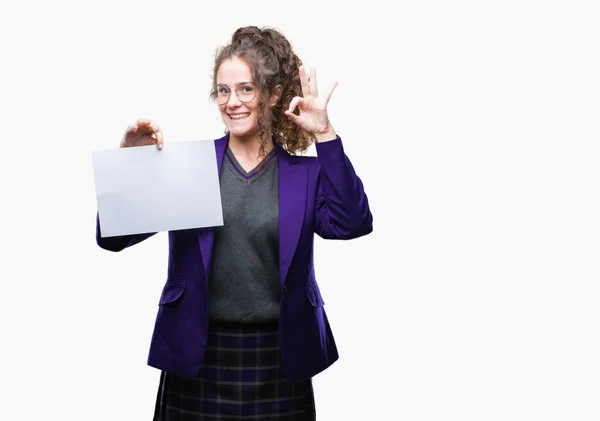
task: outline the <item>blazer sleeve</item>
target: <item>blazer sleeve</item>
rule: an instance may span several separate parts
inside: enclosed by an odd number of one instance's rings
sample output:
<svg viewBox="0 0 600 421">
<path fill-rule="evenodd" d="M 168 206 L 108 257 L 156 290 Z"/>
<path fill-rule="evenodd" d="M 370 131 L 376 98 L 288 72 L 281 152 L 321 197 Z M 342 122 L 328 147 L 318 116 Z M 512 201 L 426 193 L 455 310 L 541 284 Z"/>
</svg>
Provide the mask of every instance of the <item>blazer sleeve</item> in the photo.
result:
<svg viewBox="0 0 600 421">
<path fill-rule="evenodd" d="M 320 171 L 318 180 L 315 216 L 315 233 L 324 239 L 351 239 L 366 235 L 373 231 L 372 224 L 373 220 L 368 201 L 362 182 L 356 174 L 351 162 L 345 154 L 340 136 L 333 140 L 326 142 L 320 142 L 315 145 L 320 166 Z"/>
<path fill-rule="evenodd" d="M 96 217 L 96 241 L 99 246 L 104 249 L 110 251 L 117 252 L 122 250 L 128 247 L 136 244 L 150 237 L 157 233 L 150 233 L 127 235 L 121 236 L 105 237 L 101 237 L 101 229 L 99 219 L 99 215 L 97 212 Z"/>
</svg>

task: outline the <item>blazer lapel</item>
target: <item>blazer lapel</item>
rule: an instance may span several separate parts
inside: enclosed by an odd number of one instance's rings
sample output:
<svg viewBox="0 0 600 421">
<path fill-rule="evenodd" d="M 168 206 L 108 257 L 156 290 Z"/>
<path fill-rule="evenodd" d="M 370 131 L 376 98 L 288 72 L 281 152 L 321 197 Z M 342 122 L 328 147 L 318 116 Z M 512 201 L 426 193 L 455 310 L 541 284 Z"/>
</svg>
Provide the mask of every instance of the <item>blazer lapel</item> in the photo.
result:
<svg viewBox="0 0 600 421">
<path fill-rule="evenodd" d="M 303 223 L 306 205 L 307 193 L 307 170 L 303 165 L 298 165 L 299 157 L 290 155 L 280 146 L 274 141 L 276 149 L 278 161 L 279 217 L 279 252 L 280 282 L 283 285 L 287 277 L 290 266 L 298 244 Z"/>
<path fill-rule="evenodd" d="M 197 230 L 198 234 L 198 240 L 206 276 L 206 280 L 210 274 L 210 266 L 212 255 L 214 236 L 214 228 L 211 227 L 207 228 L 202 228 Z M 220 174 L 223 159 L 228 142 L 229 134 L 228 134 L 223 137 L 215 140 L 215 147 L 218 170 L 218 174 Z"/>
</svg>

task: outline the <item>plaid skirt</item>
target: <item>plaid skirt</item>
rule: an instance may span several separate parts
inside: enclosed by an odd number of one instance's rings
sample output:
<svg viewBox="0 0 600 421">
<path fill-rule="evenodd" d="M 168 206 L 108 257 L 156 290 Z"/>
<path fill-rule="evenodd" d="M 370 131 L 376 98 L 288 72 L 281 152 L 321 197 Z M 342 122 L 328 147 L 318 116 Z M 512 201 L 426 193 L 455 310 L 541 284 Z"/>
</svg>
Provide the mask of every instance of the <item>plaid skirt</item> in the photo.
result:
<svg viewBox="0 0 600 421">
<path fill-rule="evenodd" d="M 165 372 L 161 374 L 153 421 L 190 421 L 194 420 L 225 421 L 256 420 L 267 421 L 314 421 L 316 417 L 312 381 L 292 382 L 284 377 L 281 364 L 278 328 L 277 324 L 263 325 L 211 325 L 209 332 L 203 365 L 197 377 L 184 377 Z"/>
</svg>

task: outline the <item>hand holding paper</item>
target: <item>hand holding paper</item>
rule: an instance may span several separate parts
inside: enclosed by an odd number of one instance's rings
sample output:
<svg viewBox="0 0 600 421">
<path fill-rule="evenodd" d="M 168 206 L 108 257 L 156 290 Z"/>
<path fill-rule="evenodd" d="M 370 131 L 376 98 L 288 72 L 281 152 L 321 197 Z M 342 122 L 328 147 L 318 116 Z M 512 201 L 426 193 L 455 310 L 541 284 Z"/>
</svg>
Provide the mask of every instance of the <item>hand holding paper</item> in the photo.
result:
<svg viewBox="0 0 600 421">
<path fill-rule="evenodd" d="M 120 144 L 120 148 L 138 146 L 152 145 L 156 144 L 159 149 L 162 149 L 163 145 L 163 136 L 160 127 L 153 121 L 145 119 L 138 119 L 135 123 L 129 126 L 124 134 Z"/>
</svg>

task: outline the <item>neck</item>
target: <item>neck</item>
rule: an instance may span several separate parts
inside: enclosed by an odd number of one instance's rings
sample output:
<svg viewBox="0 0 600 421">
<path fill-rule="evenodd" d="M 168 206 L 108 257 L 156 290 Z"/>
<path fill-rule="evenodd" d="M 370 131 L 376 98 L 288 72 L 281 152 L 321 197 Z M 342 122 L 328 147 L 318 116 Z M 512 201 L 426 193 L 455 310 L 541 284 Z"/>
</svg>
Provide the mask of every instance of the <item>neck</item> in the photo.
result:
<svg viewBox="0 0 600 421">
<path fill-rule="evenodd" d="M 261 146 L 259 139 L 255 136 L 251 138 L 241 138 L 230 134 L 228 146 L 236 157 L 240 156 L 251 159 L 261 160 L 260 150 Z M 265 154 L 269 153 L 274 148 L 272 138 L 269 136 L 265 145 Z"/>
</svg>

